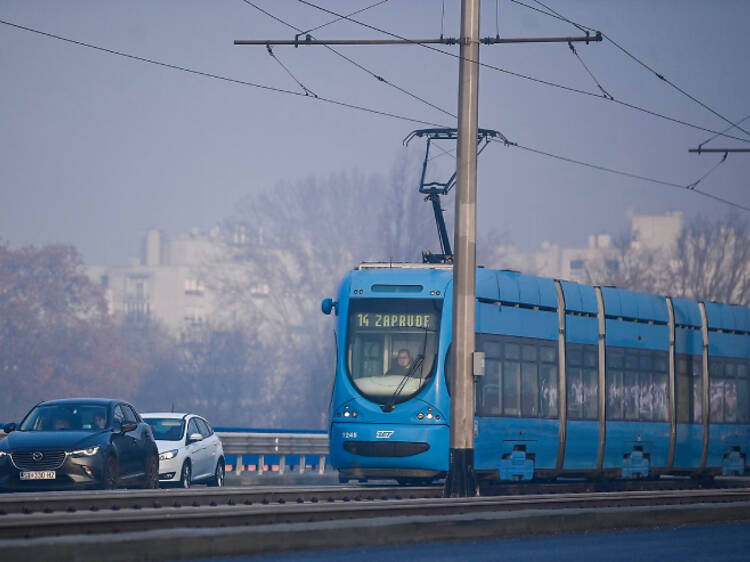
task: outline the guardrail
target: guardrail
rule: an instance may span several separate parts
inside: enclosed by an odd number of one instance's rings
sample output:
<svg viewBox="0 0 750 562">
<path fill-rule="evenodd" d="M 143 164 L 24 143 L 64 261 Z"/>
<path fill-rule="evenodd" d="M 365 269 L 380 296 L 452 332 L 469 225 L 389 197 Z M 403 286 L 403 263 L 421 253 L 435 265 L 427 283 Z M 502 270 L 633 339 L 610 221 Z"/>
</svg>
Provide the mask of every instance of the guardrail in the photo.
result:
<svg viewBox="0 0 750 562">
<path fill-rule="evenodd" d="M 217 428 L 216 433 L 221 439 L 225 455 L 226 471 L 238 474 L 245 472 L 260 475 L 269 472 L 282 475 L 288 472 L 299 474 L 310 473 L 325 474 L 328 467 L 329 441 L 327 432 L 321 431 L 246 430 L 242 428 Z M 0 430 L 0 440 L 6 434 Z"/>
<path fill-rule="evenodd" d="M 224 431 L 218 430 L 217 434 L 222 442 L 226 458 L 227 470 L 239 474 L 243 472 L 253 472 L 261 475 L 267 472 L 277 472 L 284 475 L 289 470 L 298 474 L 304 474 L 308 469 L 323 475 L 326 471 L 329 446 L 328 434 L 324 432 L 297 433 L 280 431 L 271 433 L 267 432 Z"/>
</svg>

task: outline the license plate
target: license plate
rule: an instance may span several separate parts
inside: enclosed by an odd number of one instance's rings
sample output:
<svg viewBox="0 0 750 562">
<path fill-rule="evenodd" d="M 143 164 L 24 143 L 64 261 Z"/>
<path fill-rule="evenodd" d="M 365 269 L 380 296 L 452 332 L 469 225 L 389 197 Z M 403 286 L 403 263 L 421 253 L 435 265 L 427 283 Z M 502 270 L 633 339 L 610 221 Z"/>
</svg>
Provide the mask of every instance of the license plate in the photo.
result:
<svg viewBox="0 0 750 562">
<path fill-rule="evenodd" d="M 52 480 L 56 479 L 56 471 L 26 471 L 20 473 L 20 480 Z"/>
</svg>

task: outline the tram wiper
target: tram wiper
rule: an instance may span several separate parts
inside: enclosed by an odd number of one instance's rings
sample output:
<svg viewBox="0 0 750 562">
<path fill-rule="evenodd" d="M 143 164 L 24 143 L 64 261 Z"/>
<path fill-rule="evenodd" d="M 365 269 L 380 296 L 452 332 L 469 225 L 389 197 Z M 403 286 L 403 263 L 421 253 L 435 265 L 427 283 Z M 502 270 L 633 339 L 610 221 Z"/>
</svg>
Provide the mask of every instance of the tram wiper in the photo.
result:
<svg viewBox="0 0 750 562">
<path fill-rule="evenodd" d="M 380 409 L 384 412 L 390 412 L 394 410 L 396 400 L 408 381 L 416 371 L 417 368 L 420 368 L 424 360 L 424 355 L 420 353 L 416 358 L 412 365 L 407 372 L 402 378 L 393 394 L 389 399 Z"/>
</svg>

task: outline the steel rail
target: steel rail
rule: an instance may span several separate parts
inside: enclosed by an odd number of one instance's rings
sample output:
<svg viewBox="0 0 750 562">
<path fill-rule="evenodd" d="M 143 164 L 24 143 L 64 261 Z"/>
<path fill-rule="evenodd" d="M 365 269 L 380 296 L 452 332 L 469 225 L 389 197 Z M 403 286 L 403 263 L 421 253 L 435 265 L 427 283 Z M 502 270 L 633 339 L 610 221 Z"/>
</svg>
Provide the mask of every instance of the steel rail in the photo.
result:
<svg viewBox="0 0 750 562">
<path fill-rule="evenodd" d="M 289 486 L 285 487 L 256 487 L 135 490 L 16 493 L 0 496 L 0 521 L 5 515 L 16 514 L 91 511 L 100 512 L 110 510 L 164 508 L 172 507 L 231 506 L 237 505 L 334 502 L 339 501 L 392 500 L 442 497 L 442 487 L 370 487 L 320 486 L 311 487 Z"/>
<path fill-rule="evenodd" d="M 650 507 L 675 505 L 735 504 L 743 511 L 742 516 L 750 519 L 750 488 L 737 489 L 643 492 L 575 494 L 552 494 L 533 496 L 515 496 L 397 500 L 384 501 L 380 500 L 347 502 L 220 506 L 214 507 L 175 507 L 117 510 L 106 513 L 94 512 L 14 514 L 0 517 L 0 539 L 33 538 L 47 536 L 114 533 L 183 528 L 245 526 L 344 520 L 399 516 L 454 515 L 528 510 L 595 509 L 627 507 Z"/>
</svg>

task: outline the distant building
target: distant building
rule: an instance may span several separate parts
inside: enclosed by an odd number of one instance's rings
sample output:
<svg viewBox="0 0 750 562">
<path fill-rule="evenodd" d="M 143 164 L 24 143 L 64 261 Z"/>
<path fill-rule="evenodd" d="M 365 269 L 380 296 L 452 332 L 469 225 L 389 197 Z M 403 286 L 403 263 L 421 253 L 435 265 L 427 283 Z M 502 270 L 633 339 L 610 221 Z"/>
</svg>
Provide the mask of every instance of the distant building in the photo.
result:
<svg viewBox="0 0 750 562">
<path fill-rule="evenodd" d="M 629 248 L 638 249 L 669 249 L 673 247 L 682 230 L 683 222 L 683 213 L 679 211 L 672 211 L 664 215 L 652 216 L 630 214 L 631 226 L 629 239 L 615 243 L 609 233 L 589 234 L 587 247 L 564 247 L 556 243 L 544 241 L 539 251 L 521 252 L 511 245 L 497 248 L 491 258 L 493 262 L 484 265 L 518 270 L 526 273 L 590 284 L 589 274 L 592 266 L 603 267 L 614 272 L 621 267 L 622 250 Z"/>
<path fill-rule="evenodd" d="M 141 323 L 156 318 L 173 331 L 181 331 L 186 328 L 204 323 L 214 310 L 214 299 L 201 276 L 204 266 L 221 255 L 222 247 L 217 229 L 206 235 L 195 229 L 172 240 L 157 230 L 149 230 L 144 237 L 140 259 L 132 259 L 130 266 L 87 266 L 88 276 L 103 287 L 110 313 L 132 322 Z"/>
</svg>

